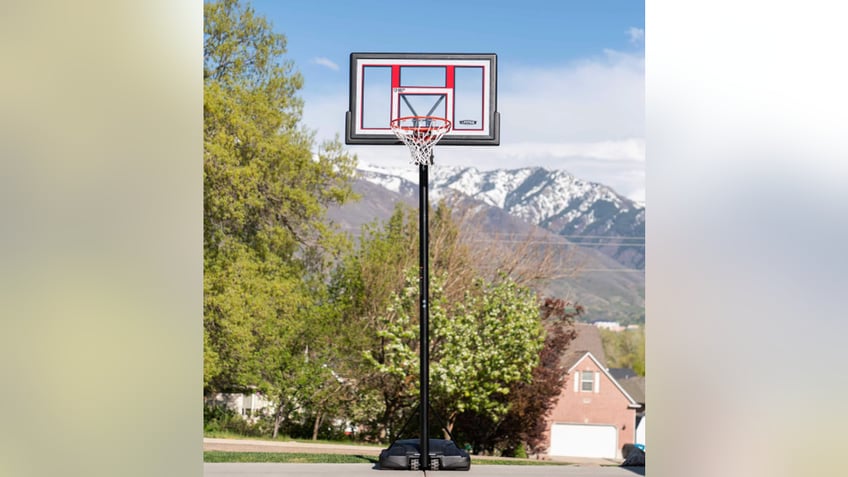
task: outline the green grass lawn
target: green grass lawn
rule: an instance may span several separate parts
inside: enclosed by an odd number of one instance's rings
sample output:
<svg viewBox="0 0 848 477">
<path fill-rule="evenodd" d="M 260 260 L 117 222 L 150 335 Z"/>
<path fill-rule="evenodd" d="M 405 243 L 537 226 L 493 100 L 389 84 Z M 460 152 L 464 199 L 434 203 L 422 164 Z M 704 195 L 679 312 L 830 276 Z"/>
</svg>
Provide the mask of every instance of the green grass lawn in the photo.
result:
<svg viewBox="0 0 848 477">
<path fill-rule="evenodd" d="M 374 456 L 339 454 L 287 453 L 273 452 L 240 452 L 206 451 L 204 455 L 204 462 L 213 463 L 341 463 L 361 463 L 374 464 L 378 463 L 378 458 Z M 472 465 L 568 465 L 570 464 L 543 461 L 537 461 L 514 459 L 485 459 L 475 460 L 472 455 Z"/>
</svg>

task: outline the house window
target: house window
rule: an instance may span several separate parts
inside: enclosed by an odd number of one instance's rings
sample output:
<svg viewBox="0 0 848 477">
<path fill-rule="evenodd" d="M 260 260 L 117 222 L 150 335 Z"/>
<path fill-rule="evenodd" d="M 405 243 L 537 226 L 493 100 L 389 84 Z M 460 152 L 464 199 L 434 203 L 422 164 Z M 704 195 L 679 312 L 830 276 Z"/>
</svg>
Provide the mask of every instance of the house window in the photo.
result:
<svg viewBox="0 0 848 477">
<path fill-rule="evenodd" d="M 592 392 L 594 389 L 594 382 L 595 380 L 593 371 L 582 371 L 581 374 L 581 391 L 588 392 Z"/>
</svg>

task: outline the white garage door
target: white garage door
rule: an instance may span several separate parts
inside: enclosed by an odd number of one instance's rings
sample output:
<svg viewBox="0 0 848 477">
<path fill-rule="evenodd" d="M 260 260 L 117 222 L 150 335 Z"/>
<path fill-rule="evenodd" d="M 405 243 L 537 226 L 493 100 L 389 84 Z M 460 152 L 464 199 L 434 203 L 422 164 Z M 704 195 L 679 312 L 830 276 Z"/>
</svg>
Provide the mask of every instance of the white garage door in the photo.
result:
<svg viewBox="0 0 848 477">
<path fill-rule="evenodd" d="M 617 432 L 615 426 L 564 424 L 553 424 L 551 431 L 551 444 L 548 455 L 557 456 L 615 458 L 617 454 Z"/>
</svg>

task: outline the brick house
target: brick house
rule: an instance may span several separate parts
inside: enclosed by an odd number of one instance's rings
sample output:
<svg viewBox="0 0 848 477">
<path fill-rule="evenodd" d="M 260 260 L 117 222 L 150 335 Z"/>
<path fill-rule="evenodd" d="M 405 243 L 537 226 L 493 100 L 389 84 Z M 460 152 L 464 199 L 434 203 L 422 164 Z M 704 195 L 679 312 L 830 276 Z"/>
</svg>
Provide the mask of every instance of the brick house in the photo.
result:
<svg viewBox="0 0 848 477">
<path fill-rule="evenodd" d="M 547 453 L 548 457 L 588 457 L 621 458 L 621 448 L 624 444 L 636 442 L 636 413 L 642 406 L 615 380 L 604 363 L 605 358 L 597 329 L 590 325 L 577 325 L 578 338 L 574 340 L 562 363 L 569 377 L 559 396 L 557 403 L 548 416 Z"/>
<path fill-rule="evenodd" d="M 646 443 L 646 435 L 645 382 L 645 377 L 633 375 L 624 377 L 619 377 L 610 369 L 611 374 L 615 377 L 617 381 L 621 386 L 636 402 L 640 404 L 640 408 L 636 410 L 636 430 L 635 443 L 645 445 Z"/>
</svg>

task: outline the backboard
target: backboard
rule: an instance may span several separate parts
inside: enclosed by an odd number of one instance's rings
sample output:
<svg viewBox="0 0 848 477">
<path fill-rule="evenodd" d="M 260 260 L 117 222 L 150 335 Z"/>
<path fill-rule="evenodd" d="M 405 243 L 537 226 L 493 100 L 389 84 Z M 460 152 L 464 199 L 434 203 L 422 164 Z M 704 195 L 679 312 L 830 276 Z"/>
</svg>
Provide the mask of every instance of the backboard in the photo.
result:
<svg viewBox="0 0 848 477">
<path fill-rule="evenodd" d="M 451 129 L 441 138 L 440 145 L 499 145 L 500 119 L 497 109 L 497 58 L 495 54 L 397 53 L 350 53 L 350 102 L 346 117 L 345 144 L 366 145 L 381 145 L 402 144 L 390 128 L 391 121 L 400 117 L 415 116 L 433 116 L 446 119 L 451 122 Z"/>
</svg>

